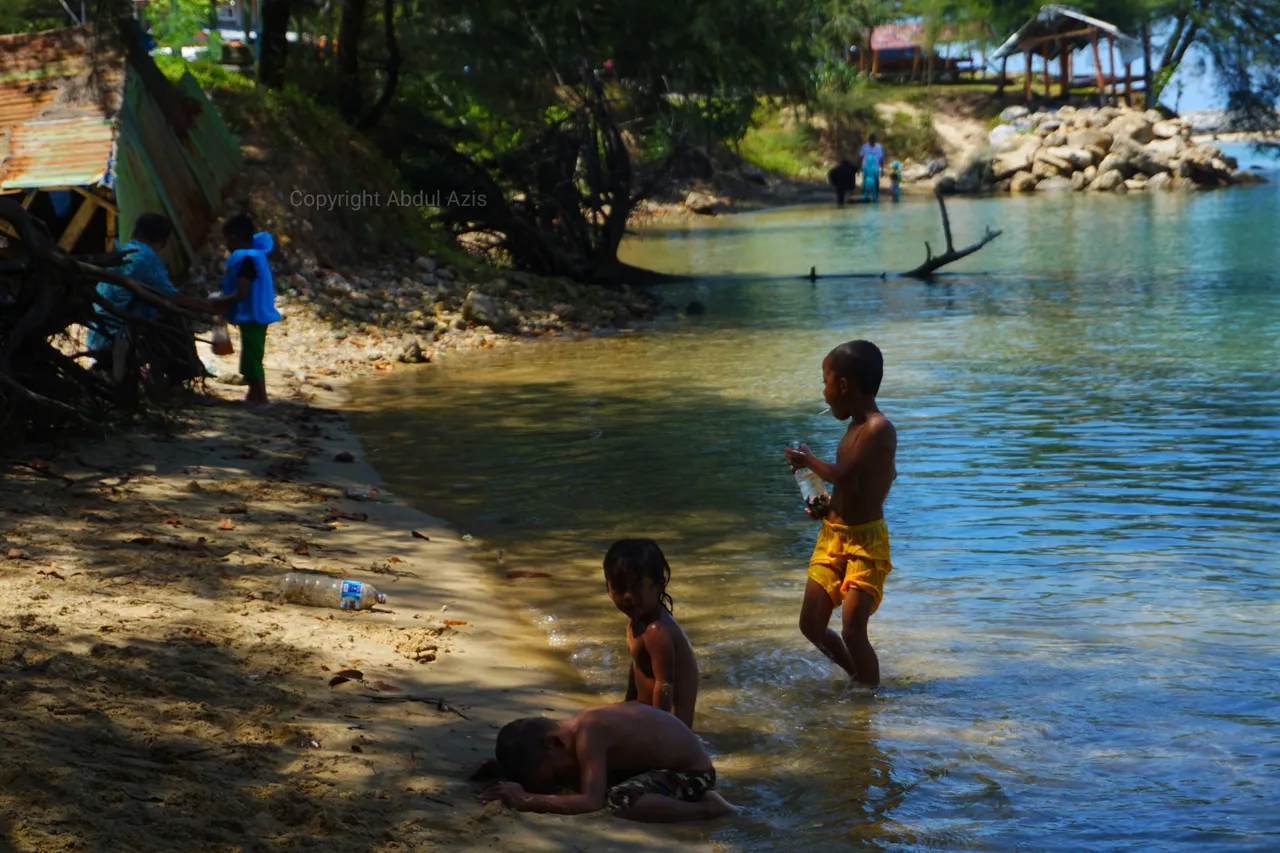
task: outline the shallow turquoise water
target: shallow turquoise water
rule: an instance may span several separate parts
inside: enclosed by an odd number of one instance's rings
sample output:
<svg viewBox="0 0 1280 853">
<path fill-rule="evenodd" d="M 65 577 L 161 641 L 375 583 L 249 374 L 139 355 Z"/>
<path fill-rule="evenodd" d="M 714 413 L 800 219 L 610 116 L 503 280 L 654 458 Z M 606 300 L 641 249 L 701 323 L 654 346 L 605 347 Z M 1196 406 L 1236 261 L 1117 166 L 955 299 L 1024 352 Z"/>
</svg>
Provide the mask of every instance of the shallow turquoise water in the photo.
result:
<svg viewBox="0 0 1280 853">
<path fill-rule="evenodd" d="M 626 246 L 628 260 L 707 278 L 667 292 L 672 302 L 704 301 L 708 314 L 617 336 L 476 354 L 361 386 L 357 424 L 393 489 L 481 537 L 479 553 L 514 604 L 528 608 L 604 699 L 619 698 L 625 682 L 624 624 L 604 593 L 598 564 L 610 541 L 625 534 L 657 537 L 672 564 L 675 614 L 694 641 L 704 675 L 697 726 L 715 750 L 725 795 L 750 813 L 710 836 L 744 850 L 1280 850 L 1275 788 L 1280 776 L 1280 376 L 1280 194 L 1274 186 L 1195 195 L 958 200 L 951 205 L 957 244 L 993 225 L 1005 235 L 932 284 L 880 278 L 796 280 L 813 265 L 820 273 L 909 269 L 939 237 L 936 207 L 924 200 L 873 209 L 797 209 L 724 218 L 706 226 L 645 232 Z M 878 342 L 887 359 L 881 406 L 900 428 L 899 478 L 886 508 L 896 564 L 872 627 L 885 682 L 874 694 L 849 688 L 795 629 L 806 561 L 815 536 L 780 456 L 783 443 L 800 437 L 830 455 L 843 428 L 821 411 L 820 359 L 831 346 L 857 336 Z M 551 571 L 552 581 L 505 581 L 510 568 Z"/>
</svg>

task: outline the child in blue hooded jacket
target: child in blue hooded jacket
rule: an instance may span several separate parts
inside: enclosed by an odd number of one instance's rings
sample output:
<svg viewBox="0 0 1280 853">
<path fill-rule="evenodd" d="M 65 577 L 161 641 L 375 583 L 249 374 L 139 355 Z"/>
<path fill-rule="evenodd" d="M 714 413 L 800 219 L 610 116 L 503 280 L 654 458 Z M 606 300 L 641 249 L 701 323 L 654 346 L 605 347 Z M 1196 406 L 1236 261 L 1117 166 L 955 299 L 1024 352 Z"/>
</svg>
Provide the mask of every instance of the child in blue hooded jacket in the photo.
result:
<svg viewBox="0 0 1280 853">
<path fill-rule="evenodd" d="M 225 306 L 227 322 L 239 327 L 241 336 L 240 371 L 247 382 L 249 390 L 244 401 L 255 406 L 265 406 L 268 402 L 263 364 L 268 325 L 283 319 L 275 307 L 275 295 L 272 275 L 266 257 L 274 248 L 273 238 L 266 232 L 256 232 L 252 219 L 246 213 L 229 218 L 221 228 L 229 253 L 221 288 L 223 296 L 216 301 Z"/>
</svg>

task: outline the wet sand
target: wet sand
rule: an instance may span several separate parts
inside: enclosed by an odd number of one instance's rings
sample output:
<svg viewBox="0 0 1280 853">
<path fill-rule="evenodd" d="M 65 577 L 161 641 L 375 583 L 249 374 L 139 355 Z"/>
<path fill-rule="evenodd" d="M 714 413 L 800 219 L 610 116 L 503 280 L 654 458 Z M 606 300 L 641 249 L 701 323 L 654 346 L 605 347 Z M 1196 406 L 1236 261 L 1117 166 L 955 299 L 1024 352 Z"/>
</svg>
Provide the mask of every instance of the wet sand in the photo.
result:
<svg viewBox="0 0 1280 853">
<path fill-rule="evenodd" d="M 703 847 L 707 827 L 648 828 L 597 815 L 573 818 L 516 814 L 476 800 L 481 788 L 465 776 L 491 750 L 497 727 L 527 714 L 568 715 L 590 701 L 570 688 L 578 679 L 521 611 L 521 586 L 537 579 L 494 580 L 483 575 L 459 529 L 407 507 L 384 490 L 340 412 L 342 386 L 321 389 L 273 369 L 267 381 L 278 402 L 264 413 L 249 412 L 231 401 L 241 390 L 210 382 L 208 399 L 165 420 L 5 467 L 0 489 L 0 573 L 6 592 L 0 610 L 0 737 L 7 758 L 0 770 L 0 849 L 22 851 L 276 851 L 650 850 Z M 316 569 L 371 582 L 388 595 L 386 604 L 361 614 L 281 603 L 277 587 L 289 569 Z M 351 500 L 347 488 L 379 488 L 376 502 Z M 334 460 L 345 450 L 355 462 Z"/>
</svg>

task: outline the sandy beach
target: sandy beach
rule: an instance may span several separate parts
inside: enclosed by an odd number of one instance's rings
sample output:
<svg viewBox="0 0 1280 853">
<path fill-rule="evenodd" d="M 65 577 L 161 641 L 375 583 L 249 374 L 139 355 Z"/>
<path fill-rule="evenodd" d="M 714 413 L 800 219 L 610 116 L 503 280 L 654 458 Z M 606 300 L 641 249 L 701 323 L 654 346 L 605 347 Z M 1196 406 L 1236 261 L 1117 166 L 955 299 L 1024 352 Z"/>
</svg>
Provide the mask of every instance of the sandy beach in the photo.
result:
<svg viewBox="0 0 1280 853">
<path fill-rule="evenodd" d="M 520 586 L 539 579 L 489 577 L 468 555 L 477 545 L 445 521 L 419 513 L 384 490 L 341 414 L 342 385 L 303 384 L 278 351 L 268 381 L 278 402 L 264 413 L 251 413 L 233 402 L 241 389 L 212 382 L 202 403 L 142 426 L 37 458 L 22 454 L 4 472 L 0 574 L 9 592 L 0 608 L 0 738 L 8 758 L 0 772 L 0 851 L 277 851 L 649 850 L 703 847 L 708 828 L 651 829 L 597 815 L 574 818 L 523 815 L 480 804 L 467 772 L 491 752 L 497 727 L 527 714 L 568 715 L 592 700 L 571 690 L 575 677 L 521 610 Z M 277 589 L 289 569 L 315 569 L 372 582 L 387 595 L 387 603 L 362 614 L 284 604 Z M 345 497 L 351 489 L 379 489 L 373 502 Z"/>
</svg>

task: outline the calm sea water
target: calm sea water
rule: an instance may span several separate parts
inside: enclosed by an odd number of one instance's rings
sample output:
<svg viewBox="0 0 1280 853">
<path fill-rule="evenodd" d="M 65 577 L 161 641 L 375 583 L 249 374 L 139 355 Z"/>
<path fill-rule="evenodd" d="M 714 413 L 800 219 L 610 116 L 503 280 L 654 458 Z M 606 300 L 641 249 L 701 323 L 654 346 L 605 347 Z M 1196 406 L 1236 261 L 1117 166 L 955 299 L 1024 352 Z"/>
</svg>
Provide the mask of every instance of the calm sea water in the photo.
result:
<svg viewBox="0 0 1280 853">
<path fill-rule="evenodd" d="M 992 224 L 1005 235 L 934 283 L 863 278 L 797 281 L 813 265 L 821 272 L 907 270 L 939 239 L 936 206 L 922 200 L 874 209 L 795 209 L 725 218 L 704 226 L 644 232 L 625 246 L 628 260 L 706 278 L 667 292 L 672 302 L 703 301 L 706 315 L 609 337 L 475 354 L 359 387 L 356 422 L 393 489 L 478 536 L 477 559 L 515 603 L 530 612 L 604 699 L 621 698 L 627 663 L 623 621 L 604 593 L 599 561 L 617 536 L 654 536 L 672 562 L 675 614 L 693 640 L 704 676 L 697 723 L 715 752 L 725 795 L 749 814 L 709 833 L 735 850 L 1280 850 L 1280 374 L 1280 192 L 1273 186 L 1197 195 L 959 200 L 950 205 L 958 244 Z M 899 477 L 887 505 L 895 567 L 872 628 L 885 682 L 876 692 L 850 688 L 796 630 L 805 566 L 818 529 L 804 518 L 780 448 L 797 437 L 832 455 L 843 426 L 822 413 L 820 360 L 833 345 L 858 336 L 878 342 L 887 357 L 881 406 L 900 428 Z M 508 569 L 550 571 L 552 580 L 505 580 Z"/>
</svg>

